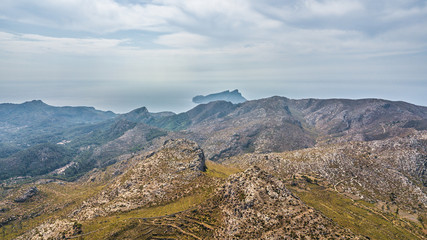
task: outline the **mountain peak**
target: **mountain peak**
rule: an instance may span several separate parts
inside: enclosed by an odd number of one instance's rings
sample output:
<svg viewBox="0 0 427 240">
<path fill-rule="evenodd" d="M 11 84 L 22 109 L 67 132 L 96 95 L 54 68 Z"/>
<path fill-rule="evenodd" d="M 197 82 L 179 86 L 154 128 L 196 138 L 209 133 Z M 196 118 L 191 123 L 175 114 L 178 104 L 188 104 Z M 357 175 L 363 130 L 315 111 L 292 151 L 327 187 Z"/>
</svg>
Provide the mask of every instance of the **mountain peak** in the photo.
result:
<svg viewBox="0 0 427 240">
<path fill-rule="evenodd" d="M 126 119 L 127 121 L 136 122 L 143 122 L 152 117 L 150 113 L 146 107 L 140 107 L 129 112 L 121 115 L 122 120 L 123 119 Z"/>
<path fill-rule="evenodd" d="M 142 107 L 135 109 L 131 111 L 131 113 L 140 114 L 144 113 L 148 113 L 149 112 L 147 108 L 145 107 Z"/>
<path fill-rule="evenodd" d="M 201 95 L 196 96 L 191 100 L 195 103 L 200 104 L 208 103 L 214 101 L 220 101 L 220 100 L 232 102 L 234 104 L 241 103 L 247 101 L 237 89 L 236 89 L 232 91 L 227 90 L 222 92 L 210 94 L 205 96 Z"/>
<path fill-rule="evenodd" d="M 37 106 L 48 105 L 45 103 L 41 100 L 34 100 L 30 101 L 27 101 L 22 104 L 31 105 L 35 105 Z"/>
<path fill-rule="evenodd" d="M 218 189 L 217 194 L 219 201 L 215 202 L 215 205 L 219 205 L 223 215 L 222 224 L 215 233 L 218 239 L 301 239 L 296 236 L 310 236 L 315 239 L 334 237 L 341 239 L 364 239 L 366 238 L 357 236 L 348 230 L 338 226 L 322 214 L 318 212 L 293 195 L 286 187 L 284 182 L 256 166 L 252 166 L 243 172 L 232 175 L 222 187 Z M 262 226 L 260 229 L 255 226 Z"/>
</svg>

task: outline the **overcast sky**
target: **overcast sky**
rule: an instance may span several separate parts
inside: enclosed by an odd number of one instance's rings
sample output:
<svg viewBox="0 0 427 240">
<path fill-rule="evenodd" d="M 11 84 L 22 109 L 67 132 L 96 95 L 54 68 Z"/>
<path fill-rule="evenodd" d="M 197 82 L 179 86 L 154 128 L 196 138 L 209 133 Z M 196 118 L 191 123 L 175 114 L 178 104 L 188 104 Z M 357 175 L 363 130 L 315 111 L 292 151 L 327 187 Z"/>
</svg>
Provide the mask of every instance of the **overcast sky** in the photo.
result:
<svg viewBox="0 0 427 240">
<path fill-rule="evenodd" d="M 195 105 L 191 103 L 192 96 L 227 90 L 239 89 L 246 98 L 254 99 L 277 95 L 293 98 L 381 98 L 406 101 L 420 105 L 427 106 L 427 0 L 236 0 L 52 0 L 0 0 L 0 102 L 22 102 L 34 99 L 40 99 L 51 105 L 85 105 L 122 113 L 144 105 L 152 112 L 167 110 L 178 112 L 186 111 Z"/>
</svg>

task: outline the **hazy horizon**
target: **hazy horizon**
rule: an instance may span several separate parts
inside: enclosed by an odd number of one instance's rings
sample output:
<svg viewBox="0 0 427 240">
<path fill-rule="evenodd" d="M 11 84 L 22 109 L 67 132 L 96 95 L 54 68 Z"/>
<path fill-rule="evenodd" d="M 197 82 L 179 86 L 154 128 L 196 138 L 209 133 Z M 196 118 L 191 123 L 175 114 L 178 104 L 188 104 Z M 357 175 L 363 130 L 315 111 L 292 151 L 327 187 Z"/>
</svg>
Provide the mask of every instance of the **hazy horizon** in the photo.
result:
<svg viewBox="0 0 427 240">
<path fill-rule="evenodd" d="M 92 106 L 98 109 L 124 113 L 145 105 L 151 112 L 167 111 L 184 112 L 195 106 L 191 101 L 191 97 L 223 91 L 237 89 L 248 99 L 257 99 L 277 95 L 295 99 L 308 98 L 378 98 L 404 101 L 418 105 L 427 106 L 427 67 L 427 2 L 419 0 L 402 1 L 332 0 L 255 1 L 247 0 L 217 0 L 208 2 L 199 0 L 177 1 L 165 0 L 143 1 L 134 0 L 54 1 L 7 0 L 0 3 L 0 102 L 18 103 L 38 99 L 55 106 Z"/>
<path fill-rule="evenodd" d="M 111 109 L 105 108 L 100 108 L 96 106 L 82 104 L 78 105 L 74 104 L 56 105 L 42 99 L 34 99 L 18 102 L 0 102 L 0 104 L 7 103 L 18 104 L 22 104 L 26 102 L 30 102 L 32 101 L 39 100 L 43 102 L 48 105 L 56 107 L 93 107 L 97 110 L 107 111 L 111 111 L 117 114 L 122 114 L 127 113 L 138 108 L 146 107 L 148 111 L 153 113 L 164 112 L 169 112 L 180 113 L 185 112 L 199 105 L 191 101 L 191 97 L 186 105 L 182 105 L 179 109 L 183 109 L 180 111 L 174 111 L 171 109 L 162 109 L 153 111 L 150 107 L 145 105 L 137 106 L 133 108 L 129 108 L 129 110 L 121 111 L 115 111 Z M 403 101 L 401 100 L 395 100 L 379 98 L 373 98 L 369 97 L 363 98 L 347 98 L 340 97 L 336 98 L 313 98 L 316 99 L 348 99 L 352 100 L 365 99 L 380 99 L 394 101 Z M 251 99 L 247 98 L 248 101 L 255 100 L 260 100 L 258 99 L 273 97 L 273 96 L 288 97 L 286 96 L 278 95 L 274 95 L 258 98 Z M 427 106 L 413 103 L 411 102 L 407 102 L 415 105 L 422 106 L 427 107 Z M 292 99 L 297 100 L 304 99 L 308 98 L 289 98 Z M 207 95 L 212 93 L 208 93 Z M 214 92 L 217 93 L 219 92 Z"/>
</svg>

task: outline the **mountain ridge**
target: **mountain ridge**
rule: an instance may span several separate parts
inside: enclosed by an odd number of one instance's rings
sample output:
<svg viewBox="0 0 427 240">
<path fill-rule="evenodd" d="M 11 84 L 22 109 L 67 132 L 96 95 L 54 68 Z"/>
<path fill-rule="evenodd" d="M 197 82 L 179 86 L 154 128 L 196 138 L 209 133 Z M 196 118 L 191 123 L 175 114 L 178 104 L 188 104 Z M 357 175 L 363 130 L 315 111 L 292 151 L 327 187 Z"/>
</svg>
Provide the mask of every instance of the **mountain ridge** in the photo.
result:
<svg viewBox="0 0 427 240">
<path fill-rule="evenodd" d="M 150 113 L 146 107 L 142 107 L 125 114 L 120 114 L 95 123 L 88 123 L 74 128 L 69 126 L 50 124 L 46 127 L 40 127 L 40 131 L 28 136 L 26 127 L 14 133 L 0 132 L 0 152 L 4 158 L 27 148 L 24 144 L 30 143 L 30 147 L 40 144 L 65 142 L 66 146 L 72 148 L 74 158 L 83 159 L 91 168 L 113 163 L 118 155 L 131 151 L 139 151 L 159 147 L 162 141 L 174 138 L 187 138 L 196 142 L 202 146 L 208 159 L 216 160 L 241 154 L 254 152 L 258 153 L 279 152 L 312 147 L 317 145 L 359 140 L 368 141 L 385 139 L 397 136 L 404 136 L 416 131 L 425 129 L 424 124 L 427 118 L 427 107 L 419 106 L 399 101 L 391 101 L 380 99 L 301 99 L 297 100 L 278 96 L 234 104 L 224 101 L 216 101 L 199 105 L 186 112 L 177 114 L 170 112 Z M 31 101 L 28 105 L 47 105 L 40 101 Z M 16 139 L 15 143 L 5 142 Z M 49 134 L 45 136 L 40 134 L 45 132 Z M 89 148 L 83 152 L 82 147 Z M 73 165 L 75 169 L 79 165 Z"/>
</svg>

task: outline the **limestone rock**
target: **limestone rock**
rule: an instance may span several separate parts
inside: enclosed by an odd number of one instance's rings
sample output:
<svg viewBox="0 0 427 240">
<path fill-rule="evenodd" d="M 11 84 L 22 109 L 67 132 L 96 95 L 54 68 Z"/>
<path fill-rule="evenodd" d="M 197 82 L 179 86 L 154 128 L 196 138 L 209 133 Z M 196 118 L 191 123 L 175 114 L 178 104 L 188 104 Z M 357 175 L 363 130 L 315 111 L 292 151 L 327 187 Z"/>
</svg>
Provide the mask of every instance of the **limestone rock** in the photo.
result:
<svg viewBox="0 0 427 240">
<path fill-rule="evenodd" d="M 14 200 L 15 202 L 20 203 L 28 201 L 28 200 L 39 193 L 39 189 L 38 191 L 37 187 L 32 187 L 30 188 L 23 194 Z"/>
<path fill-rule="evenodd" d="M 98 195 L 84 202 L 82 206 L 71 214 L 71 217 L 81 220 L 90 219 L 99 216 L 103 216 L 120 211 L 126 211 L 141 207 L 157 205 L 177 199 L 189 193 L 195 188 L 199 187 L 197 180 L 202 174 L 206 167 L 204 153 L 196 143 L 183 139 L 166 141 L 161 149 L 138 161 L 136 165 L 132 167 L 119 177 Z"/>
<path fill-rule="evenodd" d="M 223 187 L 219 189 L 218 194 L 220 200 L 218 204 L 223 216 L 222 225 L 215 231 L 216 239 L 332 239 L 366 239 L 355 235 L 349 231 L 338 226 L 319 212 L 306 205 L 289 191 L 286 188 L 283 182 L 255 166 L 250 168 L 243 172 L 230 177 Z"/>
</svg>

